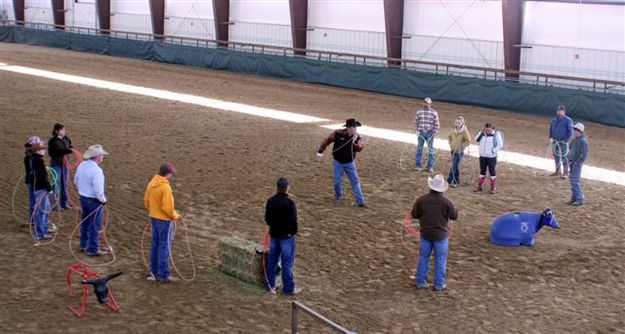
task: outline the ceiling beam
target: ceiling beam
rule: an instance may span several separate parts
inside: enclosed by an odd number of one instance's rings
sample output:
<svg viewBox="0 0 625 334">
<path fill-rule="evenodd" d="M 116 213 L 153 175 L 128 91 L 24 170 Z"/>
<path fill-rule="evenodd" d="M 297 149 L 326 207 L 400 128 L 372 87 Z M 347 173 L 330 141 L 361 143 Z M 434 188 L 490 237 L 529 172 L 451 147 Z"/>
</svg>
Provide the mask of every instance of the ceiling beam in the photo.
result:
<svg viewBox="0 0 625 334">
<path fill-rule="evenodd" d="M 64 0 L 51 0 L 53 16 L 53 21 L 55 25 L 57 25 L 56 29 L 64 29 L 65 21 L 65 15 Z"/>
<path fill-rule="evenodd" d="M 504 51 L 504 65 L 506 71 L 514 71 L 518 72 L 520 69 L 521 50 L 518 46 L 522 44 L 522 34 L 524 10 L 524 0 L 502 0 L 503 37 Z M 518 79 L 518 73 L 506 73 L 506 78 L 513 78 Z"/>
<path fill-rule="evenodd" d="M 152 27 L 152 31 L 154 35 L 159 35 L 162 37 L 156 37 L 156 39 L 163 40 L 164 30 L 165 3 L 165 0 L 149 0 L 151 16 Z"/>
<path fill-rule="evenodd" d="M 402 57 L 403 29 L 404 5 L 404 0 L 384 0 L 385 29 L 386 33 L 387 57 L 399 59 Z M 389 60 L 389 65 L 398 65 L 397 61 L 393 61 Z"/>
<path fill-rule="evenodd" d="M 293 48 L 300 49 L 306 49 L 307 45 L 307 38 L 308 26 L 307 22 L 308 6 L 308 0 L 289 0 L 291 24 L 292 40 Z M 305 51 L 295 51 L 294 54 L 297 55 L 305 55 Z"/>
<path fill-rule="evenodd" d="M 25 21 L 25 0 L 13 0 L 13 4 L 15 19 L 16 21 L 21 22 Z"/>
<path fill-rule="evenodd" d="M 214 24 L 215 24 L 216 40 L 225 42 L 229 41 L 229 32 L 230 18 L 229 14 L 230 0 L 213 0 Z M 218 45 L 223 46 L 223 43 L 218 43 Z"/>
<path fill-rule="evenodd" d="M 97 0 L 97 4 L 96 8 L 98 17 L 99 25 L 98 29 L 105 30 L 101 33 L 109 34 L 108 30 L 110 30 L 110 16 L 111 18 L 110 11 L 110 0 Z"/>
</svg>

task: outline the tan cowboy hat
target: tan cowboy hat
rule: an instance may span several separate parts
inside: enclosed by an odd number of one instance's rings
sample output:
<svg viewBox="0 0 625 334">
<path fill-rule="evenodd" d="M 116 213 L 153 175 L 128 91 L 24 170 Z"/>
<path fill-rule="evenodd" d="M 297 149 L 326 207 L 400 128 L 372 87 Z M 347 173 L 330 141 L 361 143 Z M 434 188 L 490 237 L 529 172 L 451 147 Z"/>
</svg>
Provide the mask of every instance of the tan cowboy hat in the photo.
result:
<svg viewBox="0 0 625 334">
<path fill-rule="evenodd" d="M 444 192 L 448 189 L 449 185 L 448 183 L 441 174 L 436 174 L 433 178 L 429 177 L 428 178 L 428 186 L 433 190 L 439 192 Z"/>
<path fill-rule="evenodd" d="M 83 155 L 84 160 L 85 159 L 89 159 L 100 156 L 105 156 L 109 154 L 104 150 L 102 146 L 98 144 L 95 145 L 91 145 L 88 149 Z"/>
</svg>

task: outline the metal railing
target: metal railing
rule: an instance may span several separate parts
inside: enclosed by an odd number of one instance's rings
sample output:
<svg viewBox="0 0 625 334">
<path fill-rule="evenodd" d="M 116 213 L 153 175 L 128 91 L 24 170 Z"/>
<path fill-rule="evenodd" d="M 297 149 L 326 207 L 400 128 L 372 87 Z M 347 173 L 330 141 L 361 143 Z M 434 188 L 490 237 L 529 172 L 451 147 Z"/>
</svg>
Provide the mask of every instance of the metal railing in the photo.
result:
<svg viewBox="0 0 625 334">
<path fill-rule="evenodd" d="M 503 81 L 511 81 L 531 85 L 570 88 L 610 94 L 625 95 L 625 82 L 540 73 L 510 70 L 435 62 L 373 56 L 319 50 L 295 48 L 258 44 L 195 38 L 189 37 L 149 34 L 145 33 L 80 27 L 65 26 L 49 24 L 18 21 L 3 21 L 3 25 L 18 25 L 40 30 L 62 30 L 72 33 L 94 35 L 107 35 L 111 37 L 185 45 L 198 47 L 226 49 L 232 51 L 256 53 L 317 60 L 321 61 L 359 65 L 385 67 L 431 73 Z"/>
<path fill-rule="evenodd" d="M 356 334 L 356 332 L 350 331 L 332 321 L 308 307 L 297 301 L 292 301 L 291 324 L 291 334 L 298 334 L 298 309 L 309 315 L 333 330 L 338 333 L 349 334 Z"/>
</svg>

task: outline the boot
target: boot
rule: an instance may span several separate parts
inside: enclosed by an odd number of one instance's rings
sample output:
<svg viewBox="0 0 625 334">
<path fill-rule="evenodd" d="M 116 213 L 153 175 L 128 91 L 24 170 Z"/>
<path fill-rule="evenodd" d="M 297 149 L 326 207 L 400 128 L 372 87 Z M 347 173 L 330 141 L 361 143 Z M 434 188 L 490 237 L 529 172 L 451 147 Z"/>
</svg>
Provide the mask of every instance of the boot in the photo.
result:
<svg viewBox="0 0 625 334">
<path fill-rule="evenodd" d="M 483 190 L 483 185 L 485 180 L 485 176 L 480 175 L 479 177 L 477 189 L 473 192 L 482 192 Z"/>
<path fill-rule="evenodd" d="M 490 193 L 491 194 L 495 194 L 496 192 L 496 178 L 491 178 L 490 181 L 491 188 Z"/>
</svg>

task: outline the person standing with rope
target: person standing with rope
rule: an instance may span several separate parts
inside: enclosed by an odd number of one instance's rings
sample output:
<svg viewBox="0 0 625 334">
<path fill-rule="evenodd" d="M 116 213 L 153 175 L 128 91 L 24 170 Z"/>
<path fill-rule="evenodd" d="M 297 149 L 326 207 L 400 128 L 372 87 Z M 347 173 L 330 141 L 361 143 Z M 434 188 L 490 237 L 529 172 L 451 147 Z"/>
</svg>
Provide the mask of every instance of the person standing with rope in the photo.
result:
<svg viewBox="0 0 625 334">
<path fill-rule="evenodd" d="M 551 176 L 556 176 L 560 175 L 561 179 L 566 179 L 569 167 L 569 162 L 567 157 L 569 149 L 569 142 L 573 134 L 573 122 L 571 118 L 566 115 L 566 109 L 564 105 L 558 105 L 556 109 L 556 115 L 553 119 L 550 125 L 549 132 L 550 143 L 555 161 L 555 171 Z"/>
<path fill-rule="evenodd" d="M 575 206 L 584 205 L 585 199 L 580 183 L 582 168 L 588 154 L 588 141 L 584 131 L 585 127 L 581 122 L 574 125 L 574 133 L 575 137 L 571 143 L 571 147 L 568 155 L 568 159 L 570 167 L 570 181 L 572 192 L 571 200 L 566 203 Z"/>
<path fill-rule="evenodd" d="M 30 161 L 31 183 L 32 191 L 36 202 L 34 206 L 33 214 L 31 216 L 31 224 L 34 228 L 35 239 L 39 241 L 50 238 L 48 228 L 50 207 L 51 207 L 48 196 L 53 190 L 48 178 L 48 175 L 45 163 L 43 159 L 46 147 L 44 143 L 37 143 L 31 146 L 32 153 Z"/>
<path fill-rule="evenodd" d="M 416 171 L 422 171 L 422 162 L 423 148 L 424 144 L 427 144 L 428 154 L 427 171 L 432 174 L 435 161 L 433 143 L 434 145 L 434 139 L 438 132 L 440 127 L 440 124 L 438 114 L 436 110 L 432 108 L 432 98 L 426 97 L 423 102 L 423 108 L 417 111 L 414 118 L 414 128 L 418 137 L 417 149 L 415 157 Z"/>
<path fill-rule="evenodd" d="M 337 204 L 342 198 L 342 191 L 343 173 L 347 174 L 356 201 L 353 205 L 360 208 L 367 208 L 365 201 L 354 160 L 356 156 L 356 152 L 361 152 L 364 148 L 364 142 L 361 136 L 357 132 L 357 128 L 362 124 L 354 119 L 347 119 L 343 129 L 333 131 L 319 146 L 317 152 L 317 157 L 321 159 L 327 146 L 333 142 L 333 149 L 332 154 L 334 159 L 333 163 L 335 200 Z"/>
<path fill-rule="evenodd" d="M 36 136 L 31 136 L 28 140 L 24 145 L 25 149 L 24 163 L 25 169 L 25 175 L 24 179 L 28 190 L 29 196 L 29 214 L 28 216 L 30 221 L 33 214 L 36 202 L 36 197 L 35 197 L 33 184 L 34 178 L 34 172 L 32 168 L 32 160 L 34 152 L 32 148 L 34 144 L 35 145 L 44 143 L 40 137 Z"/>
<path fill-rule="evenodd" d="M 464 155 L 464 151 L 470 144 L 471 139 L 470 134 L 465 124 L 464 118 L 459 115 L 455 121 L 455 127 L 449 136 L 448 140 L 450 147 L 452 160 L 452 164 L 447 181 L 452 188 L 456 188 L 460 183 L 460 164 Z"/>
<path fill-rule="evenodd" d="M 72 143 L 70 139 L 66 134 L 64 125 L 57 123 L 53 126 L 52 136 L 48 143 L 48 152 L 51 158 L 51 166 L 55 171 L 57 175 L 56 187 L 58 202 L 54 210 L 61 210 L 70 209 L 68 204 L 69 198 L 68 192 L 69 190 L 69 168 L 68 155 L 72 153 Z"/>
<path fill-rule="evenodd" d="M 158 280 L 162 283 L 175 282 L 179 281 L 179 278 L 172 276 L 169 269 L 169 261 L 172 238 L 172 232 L 175 227 L 172 221 L 179 220 L 180 216 L 175 209 L 174 199 L 172 190 L 169 181 L 175 172 L 174 166 L 170 163 L 164 163 L 160 166 L 158 175 L 154 175 L 147 187 L 144 198 L 144 205 L 149 212 L 149 216 L 152 223 L 152 237 L 149 257 L 150 261 L 150 275 L 147 280 Z"/>
<path fill-rule="evenodd" d="M 488 169 L 490 176 L 490 194 L 496 194 L 497 177 L 496 170 L 497 158 L 499 150 L 504 146 L 504 140 L 499 130 L 496 129 L 495 126 L 487 122 L 481 132 L 479 132 L 475 139 L 479 142 L 479 155 L 480 173 L 477 187 L 475 192 L 482 192 L 487 170 Z"/>
<path fill-rule="evenodd" d="M 99 250 L 99 230 L 101 229 L 104 206 L 107 201 L 105 194 L 105 179 L 103 171 L 99 165 L 103 162 L 104 156 L 108 155 L 101 145 L 91 145 L 83 155 L 85 160 L 78 166 L 74 178 L 74 182 L 78 190 L 82 210 L 81 225 L 80 250 L 85 252 L 86 256 L 102 256 L 107 254 L 107 251 Z"/>
<path fill-rule="evenodd" d="M 430 257 L 433 249 L 434 253 L 434 272 L 433 289 L 438 292 L 446 290 L 446 263 L 449 241 L 448 236 L 450 229 L 449 220 L 458 220 L 458 212 L 455 208 L 453 203 L 442 194 L 448 189 L 448 184 L 440 173 L 432 178 L 428 176 L 428 184 L 430 192 L 418 198 L 414 204 L 411 213 L 412 218 L 419 220 L 420 226 L 419 259 L 415 276 L 417 288 L 422 289 L 426 288 Z"/>
<path fill-rule="evenodd" d="M 279 260 L 281 261 L 282 271 L 283 293 L 287 295 L 293 295 L 301 292 L 301 288 L 295 288 L 295 283 L 293 277 L 293 270 L 295 258 L 295 243 L 298 230 L 297 213 L 296 203 L 291 199 L 288 194 L 291 184 L 288 179 L 281 177 L 276 181 L 277 193 L 266 202 L 265 221 L 269 227 L 270 242 L 270 246 L 266 271 L 268 288 L 270 293 L 276 294 L 275 277 L 277 272 Z"/>
</svg>

